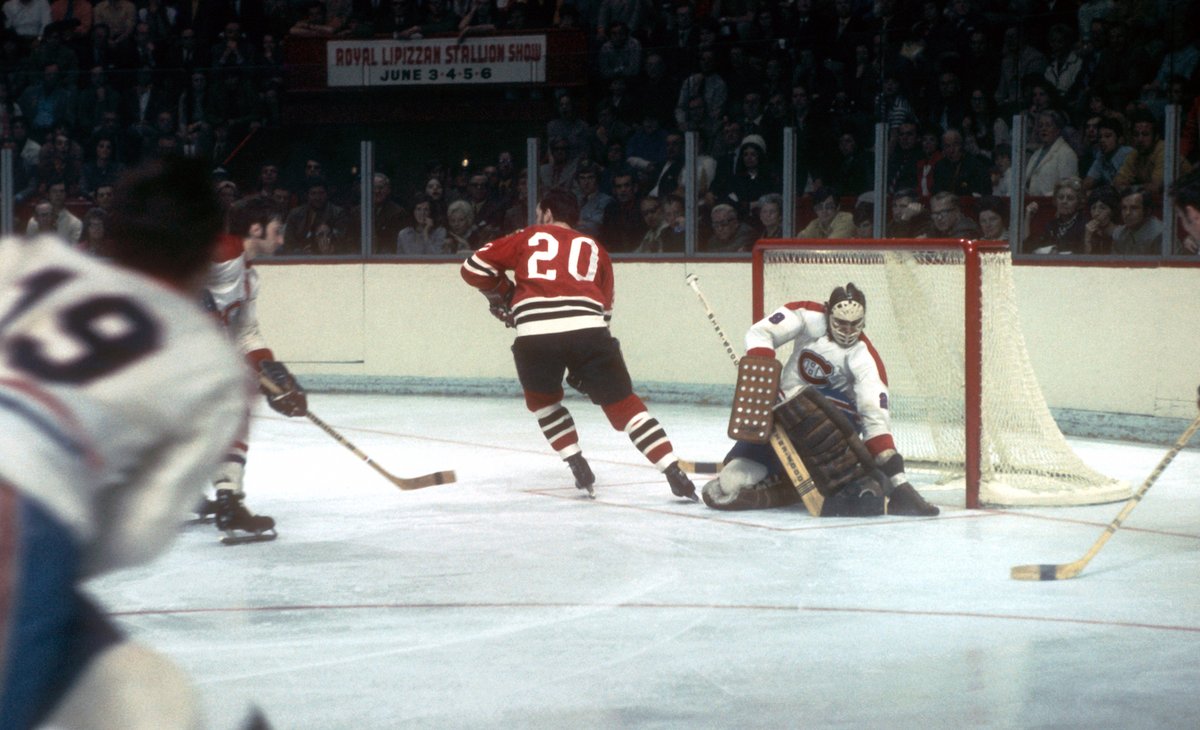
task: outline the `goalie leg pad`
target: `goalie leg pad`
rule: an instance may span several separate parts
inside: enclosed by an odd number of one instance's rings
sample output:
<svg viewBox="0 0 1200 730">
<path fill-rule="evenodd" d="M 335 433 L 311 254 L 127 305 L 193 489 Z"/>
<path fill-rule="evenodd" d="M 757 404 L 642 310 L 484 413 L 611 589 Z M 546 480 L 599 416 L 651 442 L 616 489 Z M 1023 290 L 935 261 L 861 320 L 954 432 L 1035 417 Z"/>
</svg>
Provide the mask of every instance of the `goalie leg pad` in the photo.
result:
<svg viewBox="0 0 1200 730">
<path fill-rule="evenodd" d="M 836 413 L 836 408 L 813 388 L 805 388 L 795 396 L 776 407 L 775 416 L 778 427 L 782 428 L 792 442 L 822 495 L 828 497 L 852 482 L 865 481 L 859 490 L 866 489 L 882 497 L 883 489 L 875 483 L 877 470 L 872 458 L 848 420 Z M 863 448 L 854 448 L 855 442 Z"/>
<path fill-rule="evenodd" d="M 709 482 L 702 487 L 702 497 L 706 505 L 716 510 L 731 511 L 765 509 L 790 505 L 799 501 L 800 496 L 782 473 L 769 473 L 768 467 L 760 463 L 743 458 L 734 458 L 722 469 L 720 477 Z"/>
<path fill-rule="evenodd" d="M 753 356 L 747 355 L 740 359 L 738 365 L 738 376 L 727 433 L 730 438 L 753 443 L 766 443 L 770 437 L 773 416 L 772 409 L 778 390 L 782 366 L 774 357 Z"/>
</svg>

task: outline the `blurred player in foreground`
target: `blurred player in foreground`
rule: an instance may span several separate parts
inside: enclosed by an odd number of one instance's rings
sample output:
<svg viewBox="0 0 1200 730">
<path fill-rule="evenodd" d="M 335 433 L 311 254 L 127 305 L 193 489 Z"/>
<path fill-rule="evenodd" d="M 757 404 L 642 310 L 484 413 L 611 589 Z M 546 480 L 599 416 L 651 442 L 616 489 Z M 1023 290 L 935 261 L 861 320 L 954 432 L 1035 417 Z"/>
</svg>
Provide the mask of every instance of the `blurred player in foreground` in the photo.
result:
<svg viewBox="0 0 1200 730">
<path fill-rule="evenodd" d="M 272 202 L 261 198 L 252 198 L 243 205 L 233 207 L 228 214 L 228 234 L 220 238 L 204 287 L 205 304 L 220 320 L 254 372 L 270 380 L 282 393 L 275 395 L 263 391 L 271 408 L 287 416 L 304 416 L 307 412 L 306 394 L 284 365 L 276 360 L 260 331 L 255 309 L 259 286 L 257 273 L 250 264 L 256 256 L 273 254 L 283 243 L 282 216 Z M 271 540 L 276 536 L 274 518 L 252 514 L 244 505 L 243 475 L 246 461 L 250 412 L 248 408 L 238 435 L 213 479 L 216 499 L 203 499 L 197 511 L 202 518 L 212 513 L 218 529 L 226 533 L 223 543 L 230 544 Z"/>
<path fill-rule="evenodd" d="M 794 348 L 778 379 L 783 399 L 775 408 L 775 426 L 789 437 L 825 499 L 821 516 L 870 516 L 883 514 L 885 496 L 889 515 L 937 516 L 940 509 L 926 502 L 907 480 L 902 456 L 897 451 L 890 429 L 889 394 L 883 361 L 863 332 L 866 320 L 866 296 L 851 283 L 834 289 L 826 303 L 804 301 L 789 303 L 752 325 L 745 338 L 747 356 L 774 359 L 778 348 L 791 341 Z M 794 504 L 800 497 L 771 446 L 739 440 L 728 454 L 720 477 L 705 485 L 703 493 L 706 504 L 717 509 L 749 509 Z"/>
<path fill-rule="evenodd" d="M 246 370 L 227 338 L 197 303 L 222 219 L 206 170 L 193 161 L 165 160 L 130 172 L 120 183 L 113 209 L 110 264 L 47 236 L 0 241 L 0 621 L 0 729 L 23 730 L 46 720 L 56 728 L 199 728 L 199 700 L 185 675 L 165 658 L 125 638 L 77 586 L 90 577 L 150 560 L 165 549 L 235 434 L 250 393 Z"/>
<path fill-rule="evenodd" d="M 614 428 L 625 432 L 640 452 L 665 475 L 674 495 L 697 500 L 693 484 L 680 468 L 665 431 L 633 391 L 631 379 L 617 342 L 608 329 L 613 303 L 613 271 L 607 251 L 594 240 L 572 228 L 578 217 L 578 204 L 573 194 L 552 190 L 544 196 L 537 207 L 537 224 L 486 244 L 465 261 L 461 270 L 464 280 L 487 296 L 493 315 L 517 331 L 512 351 L 527 407 L 536 417 L 546 439 L 572 470 L 577 487 L 593 494 L 594 475 L 580 448 L 574 422 L 563 402 L 563 378 L 601 407 Z M 515 281 L 508 279 L 507 272 L 512 270 Z"/>
</svg>

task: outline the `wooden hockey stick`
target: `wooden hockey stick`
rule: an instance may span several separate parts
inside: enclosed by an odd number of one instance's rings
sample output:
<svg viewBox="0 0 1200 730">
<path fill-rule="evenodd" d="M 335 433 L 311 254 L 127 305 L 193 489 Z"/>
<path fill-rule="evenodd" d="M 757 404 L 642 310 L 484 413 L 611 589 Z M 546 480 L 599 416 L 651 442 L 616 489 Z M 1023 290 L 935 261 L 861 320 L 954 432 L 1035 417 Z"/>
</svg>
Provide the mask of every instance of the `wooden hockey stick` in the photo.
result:
<svg viewBox="0 0 1200 730">
<path fill-rule="evenodd" d="M 1200 426 L 1200 416 L 1197 416 L 1171 448 L 1163 457 L 1151 473 L 1084 556 L 1074 562 L 1063 564 L 1035 564 L 1014 566 L 1011 570 L 1011 578 L 1017 580 L 1045 581 L 1052 580 L 1063 580 L 1076 577 L 1099 551 L 1175 457 L 1185 446 Z"/>
<path fill-rule="evenodd" d="M 682 459 L 678 459 L 678 464 L 683 471 L 694 474 L 719 474 L 723 465 L 721 462 L 699 462 Z"/>
<path fill-rule="evenodd" d="M 402 490 L 414 490 L 437 485 L 456 482 L 456 473 L 452 470 L 441 471 L 410 478 L 399 477 L 392 474 L 378 464 L 373 459 L 344 437 L 332 427 L 308 410 L 305 415 L 314 424 L 340 444 L 348 449 L 395 486 Z M 263 388 L 276 395 L 281 395 L 285 392 L 271 380 L 260 374 L 259 380 Z"/>
<path fill-rule="evenodd" d="M 807 510 L 814 516 L 820 516 L 823 508 L 824 498 L 815 488 L 815 484 L 799 457 L 790 439 L 777 428 L 772 428 L 769 438 L 771 445 L 800 496 Z M 704 307 L 709 320 L 735 366 L 739 365 L 739 359 L 731 343 L 723 331 L 716 318 L 714 311 L 699 287 L 696 274 L 688 274 L 685 281 L 694 291 Z"/>
</svg>

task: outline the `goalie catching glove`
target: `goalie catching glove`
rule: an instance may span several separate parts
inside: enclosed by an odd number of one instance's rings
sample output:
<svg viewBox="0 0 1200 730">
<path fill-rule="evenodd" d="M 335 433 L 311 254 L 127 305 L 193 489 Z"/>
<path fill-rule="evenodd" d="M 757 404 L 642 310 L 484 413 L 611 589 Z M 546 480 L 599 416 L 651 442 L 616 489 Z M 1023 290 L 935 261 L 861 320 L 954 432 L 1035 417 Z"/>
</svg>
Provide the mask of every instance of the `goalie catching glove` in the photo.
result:
<svg viewBox="0 0 1200 730">
<path fill-rule="evenodd" d="M 515 292 L 515 288 L 512 282 L 506 277 L 502 277 L 492 289 L 480 290 L 489 302 L 489 310 L 492 315 L 505 324 L 506 327 L 515 327 L 514 316 L 512 310 L 512 302 Z"/>
<path fill-rule="evenodd" d="M 307 398 L 305 392 L 282 362 L 267 360 L 260 362 L 260 372 L 277 388 L 277 393 L 263 386 L 262 390 L 266 397 L 269 406 L 274 410 L 286 416 L 293 417 L 303 416 L 307 414 Z"/>
</svg>

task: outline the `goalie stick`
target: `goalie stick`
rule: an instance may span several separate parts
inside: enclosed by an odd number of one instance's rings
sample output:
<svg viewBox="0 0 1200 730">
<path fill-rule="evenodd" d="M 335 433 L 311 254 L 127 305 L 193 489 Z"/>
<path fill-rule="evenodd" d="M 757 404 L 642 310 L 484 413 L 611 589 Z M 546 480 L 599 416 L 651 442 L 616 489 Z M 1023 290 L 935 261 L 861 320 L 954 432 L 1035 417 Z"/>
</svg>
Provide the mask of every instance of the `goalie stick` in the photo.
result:
<svg viewBox="0 0 1200 730">
<path fill-rule="evenodd" d="M 810 514 L 819 517 L 822 513 L 824 498 L 817 490 L 813 481 L 790 440 L 780 429 L 772 427 L 769 438 L 770 443 Z M 717 321 L 715 313 L 699 287 L 697 275 L 689 273 L 686 277 L 686 282 L 696 294 L 705 310 L 709 320 L 735 366 L 739 367 L 739 359 L 732 345 Z"/>
<path fill-rule="evenodd" d="M 369 456 L 344 437 L 332 427 L 310 411 L 306 411 L 306 417 L 314 424 L 340 444 L 348 449 L 395 486 L 402 490 L 414 490 L 457 481 L 454 470 L 439 471 L 415 477 L 407 478 L 395 476 L 382 467 Z M 263 388 L 278 396 L 285 392 L 265 376 L 260 375 L 259 380 Z"/>
<path fill-rule="evenodd" d="M 1011 568 L 1011 579 L 1036 581 L 1063 580 L 1076 577 L 1099 551 L 1143 497 L 1148 490 L 1200 427 L 1200 416 L 1196 417 L 1171 448 L 1163 457 L 1151 473 L 1084 556 L 1074 562 L 1063 564 L 1042 564 L 1020 565 Z"/>
</svg>

